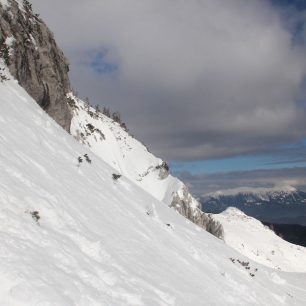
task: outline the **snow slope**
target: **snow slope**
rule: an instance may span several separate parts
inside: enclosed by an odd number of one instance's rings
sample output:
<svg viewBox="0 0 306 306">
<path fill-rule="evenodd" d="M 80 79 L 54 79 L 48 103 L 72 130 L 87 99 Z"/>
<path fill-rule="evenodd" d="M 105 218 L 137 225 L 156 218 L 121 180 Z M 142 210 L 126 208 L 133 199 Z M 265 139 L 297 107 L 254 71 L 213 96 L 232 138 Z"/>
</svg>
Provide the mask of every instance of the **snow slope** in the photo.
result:
<svg viewBox="0 0 306 306">
<path fill-rule="evenodd" d="M 71 127 L 71 133 L 80 142 L 90 148 L 90 150 L 110 165 L 116 169 L 116 172 L 123 175 L 131 180 L 158 200 L 164 202 L 166 205 L 174 207 L 185 216 L 192 215 L 196 218 L 203 215 L 202 220 L 198 222 L 201 226 L 205 217 L 199 208 L 199 203 L 188 191 L 187 187 L 178 179 L 170 175 L 167 170 L 162 167 L 163 161 L 151 154 L 143 144 L 131 136 L 118 123 L 87 105 L 82 101 L 71 94 L 69 94 L 74 111 Z M 190 208 L 191 213 L 187 212 L 181 207 L 181 200 Z"/>
<path fill-rule="evenodd" d="M 39 305 L 50 306 L 153 305 L 306 305 L 306 274 L 277 272 L 250 261 L 251 270 L 247 270 L 237 260 L 247 260 L 221 241 L 190 222 L 124 177 L 116 181 L 112 179 L 113 168 L 78 143 L 41 110 L 14 79 L 0 84 L 0 147 L 0 244 L 0 306 L 30 306 Z M 87 153 L 92 163 L 84 161 L 78 166 L 77 158 Z"/>
<path fill-rule="evenodd" d="M 225 234 L 224 235 L 224 240 L 226 244 L 232 247 L 242 254 L 255 261 L 275 269 L 291 272 L 306 272 L 306 248 L 292 244 L 282 239 L 266 226 L 254 218 L 247 216 L 237 208 L 229 207 L 222 213 L 213 215 L 213 219 L 219 221 L 223 226 Z"/>
<path fill-rule="evenodd" d="M 79 140 L 86 145 L 97 155 L 113 167 L 120 173 L 129 178 L 145 190 L 151 194 L 157 199 L 164 202 L 169 206 L 172 201 L 174 193 L 184 188 L 184 184 L 179 180 L 169 175 L 162 179 L 159 174 L 160 170 L 156 168 L 161 165 L 163 161 L 150 153 L 144 145 L 130 135 L 116 122 L 101 113 L 97 116 L 91 116 L 83 102 L 70 94 L 70 97 L 74 100 L 77 107 L 74 110 L 74 114 L 71 126 L 71 133 Z M 98 132 L 91 133 L 85 125 L 90 124 L 103 133 L 104 137 Z M 196 200 L 193 198 L 195 208 L 197 205 Z M 95 113 L 94 109 L 90 107 L 90 111 Z"/>
</svg>

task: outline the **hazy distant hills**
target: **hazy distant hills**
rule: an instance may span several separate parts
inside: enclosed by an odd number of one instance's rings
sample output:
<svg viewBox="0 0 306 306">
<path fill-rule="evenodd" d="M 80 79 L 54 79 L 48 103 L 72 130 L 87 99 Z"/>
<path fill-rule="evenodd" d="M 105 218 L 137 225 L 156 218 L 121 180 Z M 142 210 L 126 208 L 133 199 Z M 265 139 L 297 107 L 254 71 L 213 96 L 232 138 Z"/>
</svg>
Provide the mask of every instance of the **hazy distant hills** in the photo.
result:
<svg viewBox="0 0 306 306">
<path fill-rule="evenodd" d="M 288 187 L 278 188 L 250 189 L 244 188 L 220 191 L 208 194 L 201 198 L 202 208 L 206 213 L 219 213 L 223 211 L 228 207 L 236 207 L 245 213 L 257 219 L 272 223 L 295 224 L 306 225 L 306 193 L 289 186 Z"/>
</svg>

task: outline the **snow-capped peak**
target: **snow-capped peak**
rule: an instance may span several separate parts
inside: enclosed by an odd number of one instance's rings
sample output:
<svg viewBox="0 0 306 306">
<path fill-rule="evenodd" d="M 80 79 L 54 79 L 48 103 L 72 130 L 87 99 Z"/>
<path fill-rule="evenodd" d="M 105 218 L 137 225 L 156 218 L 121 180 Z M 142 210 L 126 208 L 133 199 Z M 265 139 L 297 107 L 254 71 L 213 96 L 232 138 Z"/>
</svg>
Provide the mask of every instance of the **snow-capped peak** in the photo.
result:
<svg viewBox="0 0 306 306">
<path fill-rule="evenodd" d="M 229 217 L 234 218 L 242 218 L 240 217 L 244 218 L 247 217 L 245 213 L 242 212 L 242 211 L 235 207 L 229 207 L 221 213 L 220 214 L 220 215 Z"/>
<path fill-rule="evenodd" d="M 218 191 L 206 194 L 205 196 L 208 197 L 218 198 L 224 196 L 234 196 L 239 194 L 248 195 L 254 195 L 261 196 L 269 194 L 282 194 L 286 193 L 288 194 L 293 193 L 298 191 L 295 187 L 288 185 L 280 185 L 275 187 L 267 188 L 260 188 L 242 187 L 230 189 L 218 190 Z"/>
</svg>

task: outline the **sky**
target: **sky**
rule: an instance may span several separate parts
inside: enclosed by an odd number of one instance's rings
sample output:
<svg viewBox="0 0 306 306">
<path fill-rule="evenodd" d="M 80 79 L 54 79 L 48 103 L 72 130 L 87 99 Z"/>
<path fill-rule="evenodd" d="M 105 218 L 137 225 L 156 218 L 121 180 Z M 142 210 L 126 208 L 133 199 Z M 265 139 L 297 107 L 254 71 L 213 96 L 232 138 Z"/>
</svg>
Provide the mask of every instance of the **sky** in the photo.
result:
<svg viewBox="0 0 306 306">
<path fill-rule="evenodd" d="M 216 189 L 231 188 L 249 185 L 270 185 L 289 182 L 302 188 L 306 185 L 300 171 L 306 176 L 306 14 L 305 1 L 297 0 L 141 0 L 91 0 L 87 1 L 73 0 L 32 0 L 34 10 L 39 13 L 54 33 L 58 43 L 70 61 L 70 74 L 72 85 L 81 98 L 88 97 L 92 105 L 108 106 L 114 111 L 119 111 L 131 133 L 146 144 L 153 153 L 169 162 L 173 173 L 183 178 L 198 195 L 212 190 L 205 178 L 212 178 Z M 232 184 L 224 180 L 225 175 L 232 178 Z M 249 179 L 253 173 L 256 178 L 253 183 Z M 268 183 L 266 179 L 268 171 L 271 175 Z"/>
</svg>

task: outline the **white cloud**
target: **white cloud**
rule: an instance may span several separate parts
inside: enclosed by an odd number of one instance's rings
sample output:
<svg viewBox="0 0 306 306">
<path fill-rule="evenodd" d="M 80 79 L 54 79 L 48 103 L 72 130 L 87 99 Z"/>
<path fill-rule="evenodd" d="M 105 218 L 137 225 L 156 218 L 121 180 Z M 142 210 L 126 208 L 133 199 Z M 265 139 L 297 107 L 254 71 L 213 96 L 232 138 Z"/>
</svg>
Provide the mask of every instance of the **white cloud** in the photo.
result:
<svg viewBox="0 0 306 306">
<path fill-rule="evenodd" d="M 82 94 L 90 97 L 92 101 L 101 102 L 121 111 L 131 130 L 158 153 L 167 158 L 189 159 L 231 155 L 265 150 L 275 145 L 288 141 L 293 141 L 306 134 L 305 112 L 296 105 L 295 98 L 299 95 L 306 70 L 305 51 L 302 46 L 292 45 L 292 36 L 284 27 L 278 13 L 263 1 L 225 0 L 129 0 L 81 1 L 77 0 L 59 1 L 33 0 L 33 4 L 47 20 L 72 63 L 72 78 Z M 109 49 L 108 60 L 117 63 L 119 68 L 116 76 L 97 75 L 90 65 L 90 55 L 103 49 Z"/>
<path fill-rule="evenodd" d="M 193 193 L 199 196 L 203 196 L 208 193 L 215 192 L 219 190 L 243 189 L 256 189 L 271 188 L 282 189 L 286 186 L 292 186 L 304 191 L 306 191 L 306 168 L 299 168 L 271 169 L 265 170 L 243 171 L 229 172 L 225 173 L 205 174 L 193 175 L 187 172 L 179 174 L 180 178 L 186 182 Z"/>
</svg>

